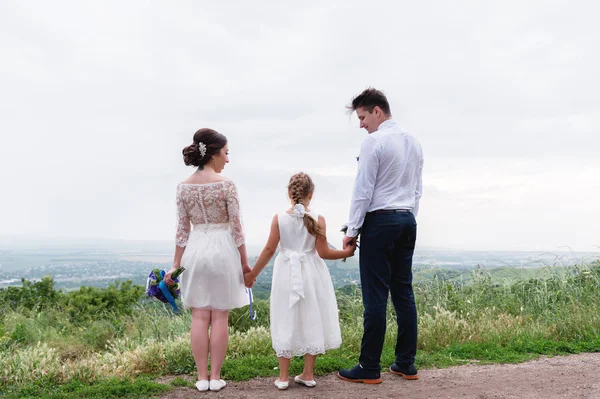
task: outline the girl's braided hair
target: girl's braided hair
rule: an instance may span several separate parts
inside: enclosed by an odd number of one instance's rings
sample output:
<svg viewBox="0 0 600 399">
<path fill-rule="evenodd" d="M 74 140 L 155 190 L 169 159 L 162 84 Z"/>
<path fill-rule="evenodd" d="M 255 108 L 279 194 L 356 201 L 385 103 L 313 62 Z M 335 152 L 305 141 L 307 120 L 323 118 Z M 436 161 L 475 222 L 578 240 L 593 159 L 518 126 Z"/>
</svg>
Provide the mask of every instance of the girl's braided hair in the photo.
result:
<svg viewBox="0 0 600 399">
<path fill-rule="evenodd" d="M 305 206 L 304 201 L 308 196 L 314 192 L 314 183 L 308 174 L 301 172 L 291 176 L 288 186 L 289 195 L 294 205 L 299 204 Z M 318 238 L 321 237 L 326 238 L 325 234 L 320 228 L 316 220 L 306 213 L 305 213 L 303 218 L 304 224 L 309 233 Z"/>
</svg>

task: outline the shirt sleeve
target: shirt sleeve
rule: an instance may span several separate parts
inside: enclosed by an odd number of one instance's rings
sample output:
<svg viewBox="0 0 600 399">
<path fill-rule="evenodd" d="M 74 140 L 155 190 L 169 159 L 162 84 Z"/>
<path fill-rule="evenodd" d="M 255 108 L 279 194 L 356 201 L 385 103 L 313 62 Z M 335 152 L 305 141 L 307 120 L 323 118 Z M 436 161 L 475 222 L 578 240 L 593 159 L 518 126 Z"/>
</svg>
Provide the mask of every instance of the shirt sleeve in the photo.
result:
<svg viewBox="0 0 600 399">
<path fill-rule="evenodd" d="M 422 196 L 422 174 L 424 162 L 423 157 L 421 157 L 418 169 L 417 176 L 417 183 L 415 193 L 415 204 L 412 212 L 416 218 L 417 214 L 418 215 L 420 200 Z"/>
<path fill-rule="evenodd" d="M 190 219 L 187 213 L 184 202 L 183 195 L 183 190 L 180 184 L 177 189 L 176 201 L 177 209 L 177 217 L 176 240 L 176 246 L 181 247 L 186 247 L 189 236 L 191 230 L 191 226 Z"/>
<path fill-rule="evenodd" d="M 228 216 L 232 234 L 235 243 L 238 248 L 245 243 L 245 238 L 241 218 L 241 212 L 239 203 L 239 199 L 237 189 L 233 182 L 227 182 L 228 189 L 226 191 L 226 199 Z"/>
<path fill-rule="evenodd" d="M 357 175 L 355 179 L 354 188 L 350 208 L 348 227 L 346 235 L 350 237 L 356 237 L 364 221 L 365 216 L 370 205 L 375 185 L 379 163 L 379 146 L 374 137 L 370 136 L 363 141 L 360 152 Z"/>
</svg>

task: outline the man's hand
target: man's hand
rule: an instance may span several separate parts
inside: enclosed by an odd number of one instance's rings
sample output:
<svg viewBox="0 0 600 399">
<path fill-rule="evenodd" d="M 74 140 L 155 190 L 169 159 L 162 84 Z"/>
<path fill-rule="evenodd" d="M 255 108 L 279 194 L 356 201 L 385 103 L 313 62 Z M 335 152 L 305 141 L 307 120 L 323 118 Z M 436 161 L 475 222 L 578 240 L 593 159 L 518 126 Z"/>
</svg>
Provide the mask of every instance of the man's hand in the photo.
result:
<svg viewBox="0 0 600 399">
<path fill-rule="evenodd" d="M 344 235 L 342 243 L 342 249 L 345 250 L 348 246 L 349 244 L 354 242 L 356 239 L 356 237 L 349 237 L 345 235 Z"/>
</svg>

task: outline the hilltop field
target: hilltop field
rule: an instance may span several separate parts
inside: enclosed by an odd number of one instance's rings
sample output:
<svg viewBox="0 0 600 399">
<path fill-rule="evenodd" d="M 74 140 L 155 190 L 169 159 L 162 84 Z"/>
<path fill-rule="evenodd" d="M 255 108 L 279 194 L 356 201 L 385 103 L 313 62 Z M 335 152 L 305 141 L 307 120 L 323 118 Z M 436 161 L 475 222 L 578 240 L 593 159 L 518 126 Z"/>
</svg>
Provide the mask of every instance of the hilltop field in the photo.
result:
<svg viewBox="0 0 600 399">
<path fill-rule="evenodd" d="M 195 368 L 189 345 L 190 314 L 185 311 L 176 316 L 167 306 L 144 296 L 144 287 L 127 282 L 115 283 L 106 288 L 83 287 L 67 291 L 56 289 L 53 280 L 48 277 L 34 282 L 24 280 L 22 285 L 0 289 L 0 381 L 2 398 L 44 397 L 53 398 L 73 398 L 144 397 L 170 395 L 188 385 Z M 454 275 L 452 271 L 438 270 L 416 280 L 415 287 L 419 316 L 419 350 L 416 363 L 424 375 L 443 376 L 436 369 L 462 365 L 524 362 L 540 357 L 600 351 L 600 264 L 596 261 L 585 265 L 527 271 L 519 278 L 505 276 L 506 270 L 472 269 L 468 274 Z M 222 376 L 234 384 L 267 384 L 277 373 L 277 361 L 271 349 L 267 298 L 255 301 L 258 320 L 250 320 L 247 307 L 230 312 L 230 344 Z M 318 358 L 316 372 L 323 377 L 356 363 L 362 332 L 362 304 L 358 285 L 350 284 L 337 291 L 344 346 Z M 392 362 L 395 316 L 390 305 L 388 316 L 388 328 L 382 361 L 384 370 Z M 301 359 L 292 361 L 291 374 L 301 370 Z M 549 383 L 560 375 L 550 374 L 545 381 Z"/>
</svg>

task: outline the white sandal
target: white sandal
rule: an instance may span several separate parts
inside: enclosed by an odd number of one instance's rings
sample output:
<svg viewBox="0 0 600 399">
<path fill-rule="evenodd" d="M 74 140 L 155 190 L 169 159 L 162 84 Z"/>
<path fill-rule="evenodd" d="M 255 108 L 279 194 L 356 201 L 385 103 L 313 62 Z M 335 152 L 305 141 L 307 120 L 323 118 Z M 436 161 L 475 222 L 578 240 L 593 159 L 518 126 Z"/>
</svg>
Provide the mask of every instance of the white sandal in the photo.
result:
<svg viewBox="0 0 600 399">
<path fill-rule="evenodd" d="M 200 391 L 207 391 L 209 388 L 209 381 L 207 380 L 198 380 L 195 384 L 196 388 Z"/>
<path fill-rule="evenodd" d="M 219 391 L 225 387 L 226 386 L 226 382 L 224 380 L 220 379 L 218 380 L 210 380 L 210 390 L 213 391 Z"/>
<path fill-rule="evenodd" d="M 285 390 L 289 387 L 289 383 L 288 381 L 284 382 L 283 381 L 279 381 L 279 379 L 276 379 L 274 383 L 275 386 L 280 390 Z"/>
<path fill-rule="evenodd" d="M 313 378 L 313 380 L 303 380 L 299 377 L 301 376 L 296 376 L 294 379 L 295 382 L 299 384 L 304 385 L 311 388 L 316 386 L 316 382 Z"/>
</svg>

